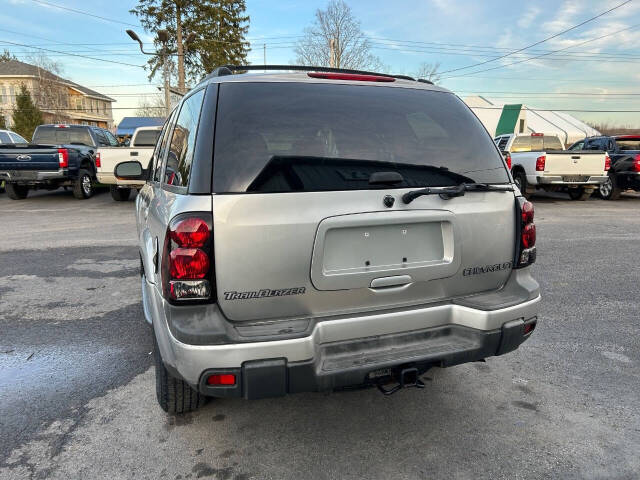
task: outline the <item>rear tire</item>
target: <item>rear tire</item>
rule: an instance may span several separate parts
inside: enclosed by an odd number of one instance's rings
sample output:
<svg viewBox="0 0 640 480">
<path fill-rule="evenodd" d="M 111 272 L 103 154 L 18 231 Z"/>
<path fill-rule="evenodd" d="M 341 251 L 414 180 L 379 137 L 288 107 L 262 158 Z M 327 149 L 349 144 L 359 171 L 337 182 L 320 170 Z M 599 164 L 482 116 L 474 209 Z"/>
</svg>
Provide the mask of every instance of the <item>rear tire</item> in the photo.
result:
<svg viewBox="0 0 640 480">
<path fill-rule="evenodd" d="M 75 198 L 80 199 L 86 199 L 90 198 L 93 194 L 93 181 L 91 177 L 91 173 L 87 170 L 83 169 L 79 169 L 78 176 L 74 182 L 73 187 L 73 194 Z"/>
<path fill-rule="evenodd" d="M 126 201 L 129 199 L 131 190 L 130 188 L 119 188 L 114 185 L 110 185 L 110 191 L 111 195 L 114 201 Z"/>
<path fill-rule="evenodd" d="M 568 191 L 569 197 L 573 200 L 581 201 L 585 201 L 592 196 L 593 191 L 584 187 L 580 187 L 576 188 L 569 188 Z"/>
<path fill-rule="evenodd" d="M 616 200 L 620 198 L 622 191 L 618 186 L 614 176 L 608 175 L 608 180 L 604 183 L 600 185 L 599 190 L 599 194 L 602 199 L 607 200 Z"/>
<path fill-rule="evenodd" d="M 5 186 L 7 194 L 11 200 L 19 200 L 24 199 L 27 197 L 29 189 L 28 187 L 23 185 L 19 185 L 12 183 L 7 182 Z"/>
<path fill-rule="evenodd" d="M 186 382 L 171 375 L 166 368 L 162 360 L 157 342 L 154 332 L 154 351 L 156 386 L 156 394 L 157 400 L 161 408 L 166 412 L 170 414 L 181 414 L 193 411 L 204 405 L 206 399 L 205 396 L 196 391 Z"/>
<path fill-rule="evenodd" d="M 514 182 L 520 191 L 523 196 L 528 199 L 530 195 L 527 191 L 528 185 L 527 187 L 527 182 L 525 173 L 520 170 L 516 170 L 518 171 L 513 172 L 513 176 Z"/>
</svg>

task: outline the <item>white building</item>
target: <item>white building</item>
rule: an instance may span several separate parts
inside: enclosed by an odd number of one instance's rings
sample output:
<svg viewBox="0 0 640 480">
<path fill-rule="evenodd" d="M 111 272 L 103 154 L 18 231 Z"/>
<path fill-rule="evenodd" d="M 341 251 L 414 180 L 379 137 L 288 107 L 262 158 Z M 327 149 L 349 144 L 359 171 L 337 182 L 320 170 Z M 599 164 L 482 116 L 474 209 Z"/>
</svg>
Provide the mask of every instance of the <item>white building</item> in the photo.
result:
<svg viewBox="0 0 640 480">
<path fill-rule="evenodd" d="M 546 135 L 556 135 L 568 146 L 575 142 L 588 136 L 600 135 L 600 132 L 574 117 L 564 112 L 546 110 L 539 110 L 524 104 L 507 104 L 481 96 L 471 96 L 463 99 L 467 105 L 471 108 L 487 129 L 492 136 L 511 133 L 542 133 Z"/>
</svg>

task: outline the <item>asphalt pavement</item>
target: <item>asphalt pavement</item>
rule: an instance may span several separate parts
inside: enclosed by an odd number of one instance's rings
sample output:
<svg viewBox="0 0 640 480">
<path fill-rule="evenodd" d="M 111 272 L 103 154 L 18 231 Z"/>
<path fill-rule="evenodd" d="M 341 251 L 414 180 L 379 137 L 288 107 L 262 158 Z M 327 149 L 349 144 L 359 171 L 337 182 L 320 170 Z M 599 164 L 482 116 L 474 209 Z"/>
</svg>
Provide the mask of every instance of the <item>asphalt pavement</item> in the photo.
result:
<svg viewBox="0 0 640 480">
<path fill-rule="evenodd" d="M 533 269 L 543 291 L 540 321 L 531 339 L 515 352 L 479 363 L 429 371 L 426 390 L 406 389 L 388 398 L 373 389 L 325 394 L 304 394 L 249 402 L 238 399 L 213 400 L 197 412 L 181 416 L 168 416 L 156 405 L 150 329 L 144 323 L 141 305 L 133 200 L 117 204 L 106 192 L 82 202 L 63 191 L 32 193 L 25 201 L 12 201 L 0 193 L 0 479 L 90 479 L 101 478 L 175 479 L 204 478 L 223 480 L 264 479 L 540 479 L 640 479 L 640 291 L 640 195 L 627 195 L 615 203 L 595 199 L 575 203 L 558 194 L 535 197 L 539 257 Z"/>
</svg>

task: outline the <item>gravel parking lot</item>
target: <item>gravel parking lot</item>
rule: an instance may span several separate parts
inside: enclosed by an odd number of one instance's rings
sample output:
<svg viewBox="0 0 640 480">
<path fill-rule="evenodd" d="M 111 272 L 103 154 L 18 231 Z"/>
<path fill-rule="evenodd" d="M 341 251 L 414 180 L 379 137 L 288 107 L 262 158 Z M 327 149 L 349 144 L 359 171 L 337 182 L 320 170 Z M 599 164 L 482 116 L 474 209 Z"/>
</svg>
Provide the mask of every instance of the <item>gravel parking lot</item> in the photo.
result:
<svg viewBox="0 0 640 480">
<path fill-rule="evenodd" d="M 541 320 L 533 337 L 516 352 L 481 363 L 432 370 L 425 390 L 408 389 L 386 398 L 373 389 L 329 394 L 305 394 L 251 402 L 233 399 L 211 401 L 199 412 L 178 417 L 168 416 L 156 405 L 150 331 L 142 316 L 133 202 L 115 203 L 107 192 L 81 202 L 66 191 L 36 193 L 19 202 L 0 196 L 0 478 L 119 478 L 216 479 L 451 478 L 455 479 L 636 478 L 640 475 L 640 361 L 639 320 L 640 196 L 626 195 L 618 202 L 571 202 L 562 195 L 534 197 L 538 235 L 538 260 L 533 270 L 543 289 Z"/>
</svg>

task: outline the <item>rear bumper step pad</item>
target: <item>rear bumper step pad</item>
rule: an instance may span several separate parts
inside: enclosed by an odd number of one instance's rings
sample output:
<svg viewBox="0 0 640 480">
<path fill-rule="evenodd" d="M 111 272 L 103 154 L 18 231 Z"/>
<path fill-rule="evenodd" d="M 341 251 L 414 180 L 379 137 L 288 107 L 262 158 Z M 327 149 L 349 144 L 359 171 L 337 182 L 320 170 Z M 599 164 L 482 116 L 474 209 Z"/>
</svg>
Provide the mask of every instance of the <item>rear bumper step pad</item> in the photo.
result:
<svg viewBox="0 0 640 480">
<path fill-rule="evenodd" d="M 530 334 L 525 334 L 524 325 L 537 319 L 533 318 L 526 321 L 520 319 L 505 323 L 501 329 L 484 331 L 457 325 L 450 325 L 417 331 L 325 344 L 318 347 L 318 354 L 315 359 L 304 362 L 287 362 L 285 358 L 247 361 L 240 368 L 210 369 L 202 373 L 199 386 L 200 391 L 206 395 L 221 397 L 241 397 L 252 399 L 281 396 L 290 393 L 313 391 L 324 391 L 352 386 L 375 384 L 370 376 L 371 372 L 403 366 L 416 367 L 420 372 L 434 366 L 446 367 L 478 360 L 514 351 Z M 211 386 L 206 383 L 208 376 L 217 373 L 234 373 L 238 380 L 234 386 Z"/>
</svg>

